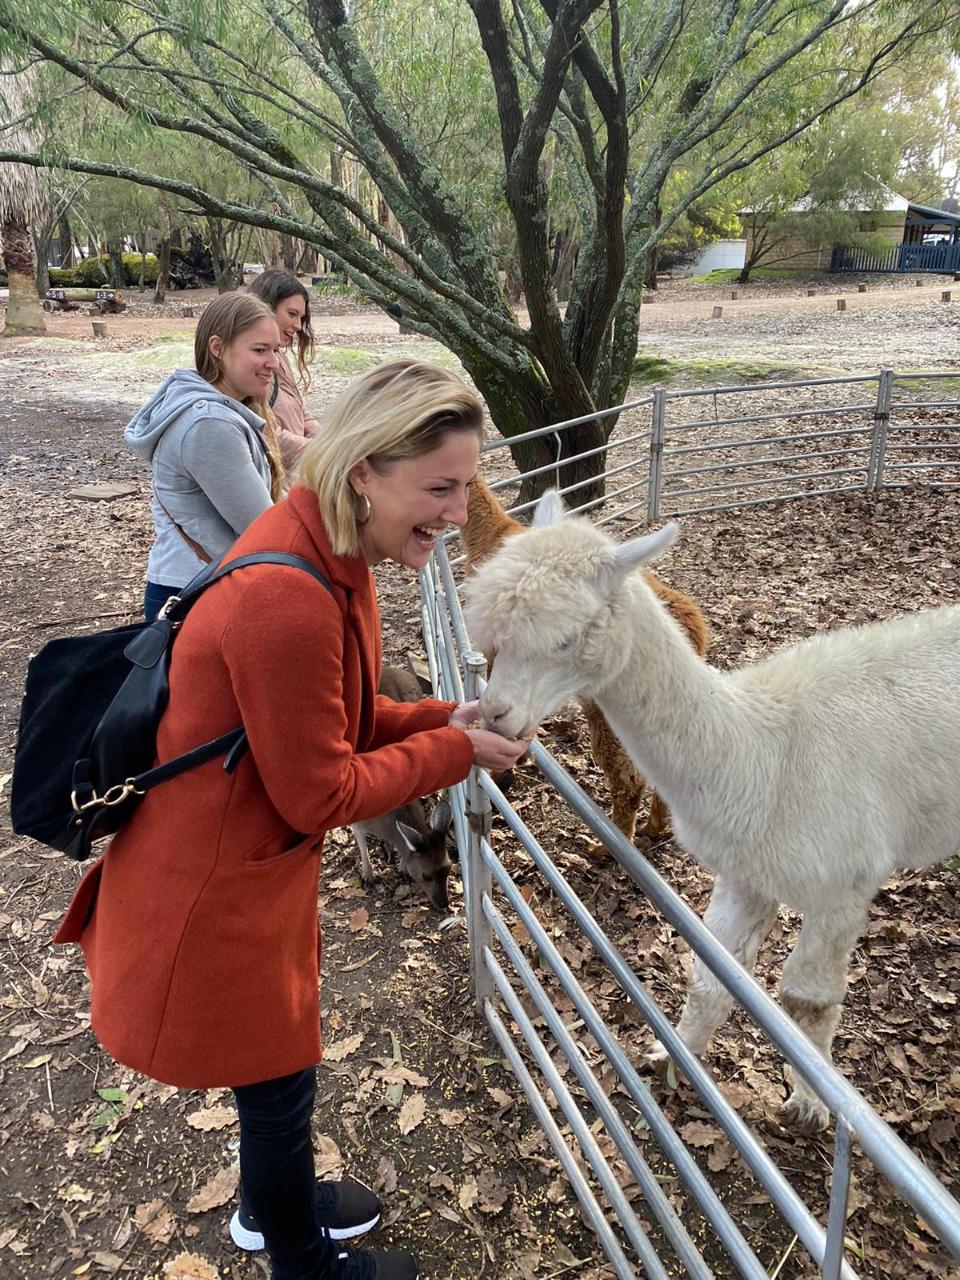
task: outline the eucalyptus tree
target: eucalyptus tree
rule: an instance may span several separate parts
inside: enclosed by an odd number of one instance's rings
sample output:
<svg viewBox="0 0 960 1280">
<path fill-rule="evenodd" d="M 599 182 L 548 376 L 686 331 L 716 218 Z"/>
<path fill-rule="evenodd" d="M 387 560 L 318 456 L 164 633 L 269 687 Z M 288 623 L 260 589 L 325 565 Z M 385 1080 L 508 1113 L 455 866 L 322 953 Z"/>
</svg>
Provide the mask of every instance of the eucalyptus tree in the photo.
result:
<svg viewBox="0 0 960 1280">
<path fill-rule="evenodd" d="M 690 206 L 719 182 L 790 140 L 917 48 L 940 41 L 943 28 L 955 26 L 958 0 L 656 0 L 408 0 L 250 0 L 242 7 L 202 0 L 78 0 L 0 0 L 0 29 L 9 56 L 48 61 L 146 133 L 158 130 L 198 139 L 253 177 L 267 198 L 213 192 L 202 167 L 189 175 L 126 155 L 107 160 L 63 149 L 53 136 L 39 149 L 5 147 L 0 158 L 112 176 L 164 191 L 197 212 L 298 237 L 317 248 L 381 307 L 455 351 L 485 397 L 495 423 L 506 436 L 615 405 L 627 392 L 637 347 L 644 256 Z M 594 451 L 578 468 L 590 497 L 613 417 L 514 450 L 524 465 L 547 464 L 555 455 Z M 565 310 L 552 287 L 551 227 L 576 218 L 578 251 Z M 530 319 L 513 310 L 502 283 L 497 253 L 506 244 L 516 265 Z M 375 186 L 381 202 L 372 206 L 337 177 L 344 157 Z M 680 167 L 690 175 L 686 186 L 665 200 L 668 176 Z M 826 40 L 842 57 L 818 58 Z"/>
<path fill-rule="evenodd" d="M 47 182 L 35 166 L 12 163 L 0 165 L 0 237 L 3 247 L 3 259 L 8 281 L 8 299 L 3 336 L 41 335 L 47 332 L 36 283 L 31 228 L 45 217 L 47 210 Z M 0 135 L 3 141 L 27 152 L 34 150 L 36 141 L 31 129 L 28 105 L 28 75 L 4 65 L 0 71 L 0 99 L 4 112 Z"/>
</svg>

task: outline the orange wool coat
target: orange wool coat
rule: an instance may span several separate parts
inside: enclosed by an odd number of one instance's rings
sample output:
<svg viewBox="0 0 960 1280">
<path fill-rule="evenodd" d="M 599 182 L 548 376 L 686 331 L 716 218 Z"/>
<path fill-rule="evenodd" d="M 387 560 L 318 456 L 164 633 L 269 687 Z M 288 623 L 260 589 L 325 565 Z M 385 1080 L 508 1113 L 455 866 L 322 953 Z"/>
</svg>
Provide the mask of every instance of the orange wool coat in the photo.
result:
<svg viewBox="0 0 960 1280">
<path fill-rule="evenodd" d="M 377 815 L 466 777 L 473 759 L 469 736 L 446 725 L 452 704 L 432 700 L 400 705 L 376 694 L 380 671 L 380 623 L 372 577 L 363 560 L 334 557 L 312 492 L 296 487 L 288 498 L 260 516 L 231 548 L 229 558 L 259 550 L 284 550 L 307 558 L 327 575 L 337 598 L 299 569 L 277 566 L 245 567 L 208 590 L 191 610 L 174 645 L 170 670 L 170 701 L 158 733 L 158 759 L 168 759 L 243 722 L 251 746 L 234 773 L 226 774 L 219 759 L 161 785 L 148 794 L 80 884 L 55 941 L 81 943 L 92 982 L 92 1028 L 116 1060 L 166 1083 L 188 1088 L 240 1085 L 293 1073 L 320 1060 L 318 878 L 324 833 L 333 828 Z"/>
</svg>

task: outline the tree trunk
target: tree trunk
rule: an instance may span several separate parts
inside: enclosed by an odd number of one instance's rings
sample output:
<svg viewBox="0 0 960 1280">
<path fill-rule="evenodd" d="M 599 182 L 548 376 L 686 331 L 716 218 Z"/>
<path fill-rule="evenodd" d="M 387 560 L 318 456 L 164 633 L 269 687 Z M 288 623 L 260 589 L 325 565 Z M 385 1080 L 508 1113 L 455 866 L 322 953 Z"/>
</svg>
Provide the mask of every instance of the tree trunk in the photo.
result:
<svg viewBox="0 0 960 1280">
<path fill-rule="evenodd" d="M 140 228 L 139 240 L 140 246 L 140 268 L 138 284 L 138 291 L 141 293 L 145 292 L 146 256 L 147 257 L 145 232 Z"/>
<path fill-rule="evenodd" d="M 67 214 L 62 214 L 59 220 L 58 227 L 59 253 L 59 267 L 69 269 L 74 265 L 73 240 L 71 227 Z"/>
<path fill-rule="evenodd" d="M 654 244 L 647 249 L 644 262 L 643 289 L 656 291 L 657 287 L 658 255 L 658 244 Z M 662 219 L 662 211 L 659 200 L 654 208 L 651 220 L 651 224 L 653 231 L 660 226 Z"/>
<path fill-rule="evenodd" d="M 280 237 L 280 251 L 283 267 L 287 270 L 292 272 L 295 270 L 297 261 L 296 242 L 293 237 L 283 232 Z"/>
<path fill-rule="evenodd" d="M 52 231 L 52 227 L 47 223 L 42 233 L 34 238 L 35 264 L 36 262 L 35 279 L 38 295 L 41 299 L 50 286 L 48 270 L 48 261 Z"/>
<path fill-rule="evenodd" d="M 170 255 L 171 239 L 170 234 L 164 234 L 160 240 L 158 260 L 158 274 L 153 301 L 157 303 L 164 303 L 169 280 L 171 253 Z"/>
<path fill-rule="evenodd" d="M 106 248 L 108 263 L 108 280 L 111 288 L 123 288 L 126 284 L 126 280 L 122 257 L 122 238 L 108 238 Z"/>
<path fill-rule="evenodd" d="M 7 271 L 9 292 L 3 335 L 8 337 L 23 336 L 41 336 L 47 331 L 36 285 L 31 237 L 25 221 L 10 219 L 3 222 L 2 231 L 4 265 Z"/>
</svg>

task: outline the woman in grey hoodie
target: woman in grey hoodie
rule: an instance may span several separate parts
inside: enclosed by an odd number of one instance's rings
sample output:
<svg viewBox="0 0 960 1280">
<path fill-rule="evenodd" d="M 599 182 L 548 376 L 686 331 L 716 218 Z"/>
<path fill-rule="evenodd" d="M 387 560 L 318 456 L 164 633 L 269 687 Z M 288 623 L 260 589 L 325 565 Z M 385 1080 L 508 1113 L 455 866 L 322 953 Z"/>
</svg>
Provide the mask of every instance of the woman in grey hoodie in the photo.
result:
<svg viewBox="0 0 960 1280">
<path fill-rule="evenodd" d="M 124 438 L 132 449 L 151 463 L 153 486 L 152 511 L 156 535 L 148 560 L 144 610 L 148 622 L 153 620 L 166 600 L 185 586 L 209 562 L 219 560 L 244 529 L 279 496 L 282 468 L 266 432 L 266 402 L 276 373 L 281 342 L 280 331 L 269 307 L 255 296 L 227 293 L 208 305 L 198 324 L 195 340 L 196 370 L 175 370 L 125 428 Z"/>
</svg>

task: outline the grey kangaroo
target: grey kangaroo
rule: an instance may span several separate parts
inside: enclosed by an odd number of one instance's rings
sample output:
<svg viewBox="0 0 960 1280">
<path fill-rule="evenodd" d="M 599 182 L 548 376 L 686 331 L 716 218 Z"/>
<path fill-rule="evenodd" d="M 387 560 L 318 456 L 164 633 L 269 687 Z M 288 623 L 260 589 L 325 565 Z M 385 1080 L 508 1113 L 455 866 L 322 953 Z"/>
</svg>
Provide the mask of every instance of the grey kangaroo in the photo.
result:
<svg viewBox="0 0 960 1280">
<path fill-rule="evenodd" d="M 361 879 L 367 886 L 376 879 L 370 860 L 367 841 L 372 836 L 395 850 L 400 871 L 425 892 L 433 906 L 441 910 L 449 908 L 448 881 L 451 865 L 447 849 L 447 834 L 452 817 L 449 803 L 445 799 L 436 805 L 428 820 L 422 802 L 417 800 L 377 818 L 350 825 L 361 852 Z M 378 691 L 396 701 L 409 702 L 419 701 L 423 693 L 415 676 L 400 667 L 383 667 Z"/>
</svg>

